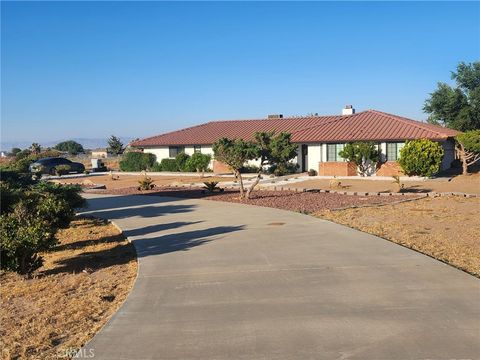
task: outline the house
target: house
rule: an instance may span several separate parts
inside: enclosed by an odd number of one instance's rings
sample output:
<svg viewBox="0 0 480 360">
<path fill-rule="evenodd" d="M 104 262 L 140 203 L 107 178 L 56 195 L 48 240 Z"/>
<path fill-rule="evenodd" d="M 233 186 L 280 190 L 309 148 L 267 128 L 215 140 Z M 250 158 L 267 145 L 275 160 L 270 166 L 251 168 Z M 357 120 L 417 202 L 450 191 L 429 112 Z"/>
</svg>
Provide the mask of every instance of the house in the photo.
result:
<svg viewBox="0 0 480 360">
<path fill-rule="evenodd" d="M 378 144 L 382 160 L 375 172 L 378 176 L 390 176 L 399 174 L 400 168 L 397 162 L 400 151 L 406 140 L 420 139 L 424 138 L 439 142 L 443 146 L 445 153 L 441 166 L 442 170 L 448 169 L 455 158 L 454 137 L 458 132 L 454 130 L 417 121 L 375 110 L 368 110 L 356 113 L 352 105 L 347 105 L 340 115 L 323 116 L 285 117 L 281 115 L 272 115 L 264 119 L 246 120 L 214 121 L 135 141 L 131 145 L 144 151 L 156 155 L 159 162 L 164 158 L 174 158 L 178 153 L 183 151 L 188 154 L 199 152 L 213 155 L 212 144 L 221 137 L 233 138 L 252 139 L 255 132 L 264 131 L 288 132 L 292 134 L 292 141 L 298 145 L 298 154 L 295 160 L 301 172 L 315 169 L 319 175 L 340 176 L 357 175 L 355 166 L 341 158 L 339 154 L 345 143 L 360 141 L 372 141 Z M 220 162 L 212 160 L 213 172 L 227 172 L 228 168 Z"/>
<path fill-rule="evenodd" d="M 94 158 L 106 158 L 108 157 L 108 153 L 106 149 L 98 148 L 100 149 L 95 149 L 91 151 L 91 157 Z"/>
</svg>

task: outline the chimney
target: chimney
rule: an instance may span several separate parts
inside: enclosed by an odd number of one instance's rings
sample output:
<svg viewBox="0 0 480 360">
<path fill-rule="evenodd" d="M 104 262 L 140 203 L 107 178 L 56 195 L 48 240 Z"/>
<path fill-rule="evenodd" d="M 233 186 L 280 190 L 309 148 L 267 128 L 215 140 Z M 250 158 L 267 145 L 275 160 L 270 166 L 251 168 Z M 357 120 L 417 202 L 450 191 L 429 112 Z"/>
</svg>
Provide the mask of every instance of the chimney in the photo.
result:
<svg viewBox="0 0 480 360">
<path fill-rule="evenodd" d="M 266 117 L 269 119 L 279 119 L 283 118 L 283 114 L 270 114 Z"/>
<path fill-rule="evenodd" d="M 345 106 L 342 110 L 342 115 L 351 115 L 355 114 L 355 110 L 352 105 L 345 105 Z"/>
</svg>

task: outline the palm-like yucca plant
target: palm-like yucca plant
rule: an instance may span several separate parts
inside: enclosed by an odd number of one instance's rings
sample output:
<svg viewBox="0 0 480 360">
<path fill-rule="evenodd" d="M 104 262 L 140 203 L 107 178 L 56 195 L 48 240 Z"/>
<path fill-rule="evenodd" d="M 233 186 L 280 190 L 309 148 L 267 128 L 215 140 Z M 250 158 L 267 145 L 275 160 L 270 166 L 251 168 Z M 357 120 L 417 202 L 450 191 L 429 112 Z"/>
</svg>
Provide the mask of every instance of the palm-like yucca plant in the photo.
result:
<svg viewBox="0 0 480 360">
<path fill-rule="evenodd" d="M 219 183 L 215 181 L 212 181 L 208 182 L 204 182 L 204 186 L 202 192 L 203 193 L 207 192 L 212 193 L 213 193 L 216 191 L 223 192 L 224 190 L 224 189 L 217 186 L 218 184 Z"/>
<path fill-rule="evenodd" d="M 145 175 L 144 178 L 138 181 L 139 185 L 137 189 L 140 190 L 152 190 L 155 186 L 154 181 L 153 179 Z"/>
</svg>

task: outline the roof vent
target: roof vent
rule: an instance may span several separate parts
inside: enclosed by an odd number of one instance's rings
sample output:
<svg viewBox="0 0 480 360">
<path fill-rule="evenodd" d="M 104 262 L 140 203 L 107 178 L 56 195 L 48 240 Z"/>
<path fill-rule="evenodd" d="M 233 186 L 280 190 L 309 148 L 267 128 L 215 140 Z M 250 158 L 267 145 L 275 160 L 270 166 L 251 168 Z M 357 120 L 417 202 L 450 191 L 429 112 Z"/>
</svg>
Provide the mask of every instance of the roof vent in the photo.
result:
<svg viewBox="0 0 480 360">
<path fill-rule="evenodd" d="M 283 118 L 283 114 L 270 114 L 266 117 L 269 119 L 279 119 Z"/>
<path fill-rule="evenodd" d="M 351 115 L 355 114 L 355 110 L 352 105 L 345 105 L 345 106 L 342 110 L 342 115 Z"/>
</svg>

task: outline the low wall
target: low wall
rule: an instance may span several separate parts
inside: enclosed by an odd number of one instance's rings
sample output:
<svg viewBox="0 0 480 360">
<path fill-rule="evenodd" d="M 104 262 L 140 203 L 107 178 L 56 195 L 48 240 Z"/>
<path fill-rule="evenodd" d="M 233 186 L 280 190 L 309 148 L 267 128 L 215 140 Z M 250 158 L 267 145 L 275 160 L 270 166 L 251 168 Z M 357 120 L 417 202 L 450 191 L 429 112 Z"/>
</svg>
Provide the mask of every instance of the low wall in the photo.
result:
<svg viewBox="0 0 480 360">
<path fill-rule="evenodd" d="M 215 160 L 213 160 L 213 172 L 216 173 L 232 173 L 232 171 L 229 166 L 222 162 Z"/>
<path fill-rule="evenodd" d="M 403 173 L 400 166 L 398 162 L 394 161 L 387 161 L 387 162 L 380 164 L 378 168 L 377 167 L 376 175 L 379 176 L 392 176 L 396 175 L 400 176 L 404 174 Z"/>
<path fill-rule="evenodd" d="M 356 167 L 353 162 L 320 162 L 319 165 L 319 169 L 318 174 L 321 176 L 353 176 L 357 175 Z"/>
</svg>

